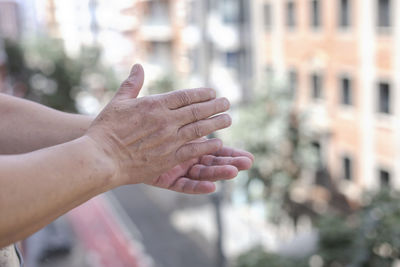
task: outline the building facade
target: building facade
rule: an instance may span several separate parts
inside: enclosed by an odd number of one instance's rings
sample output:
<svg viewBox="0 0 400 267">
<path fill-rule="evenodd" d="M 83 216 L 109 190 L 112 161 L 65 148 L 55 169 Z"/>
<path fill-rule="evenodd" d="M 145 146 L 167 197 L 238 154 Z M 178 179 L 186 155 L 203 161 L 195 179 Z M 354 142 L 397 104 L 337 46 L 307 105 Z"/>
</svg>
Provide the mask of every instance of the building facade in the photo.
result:
<svg viewBox="0 0 400 267">
<path fill-rule="evenodd" d="M 400 143 L 399 75 L 400 61 L 400 2 L 392 0 L 339 0 L 335 1 L 313 0 L 256 0 L 253 9 L 257 14 L 253 17 L 258 19 L 259 31 L 256 49 L 260 54 L 256 67 L 259 73 L 273 71 L 277 80 L 285 80 L 294 91 L 296 109 L 310 113 L 308 114 L 316 133 L 316 142 L 322 150 L 323 161 L 342 190 L 349 198 L 358 198 L 362 190 L 372 190 L 385 186 L 400 187 Z"/>
<path fill-rule="evenodd" d="M 191 64 L 190 75 L 197 78 L 199 82 L 216 88 L 222 95 L 227 96 L 234 104 L 250 99 L 254 81 L 253 77 L 252 64 L 253 56 L 251 18 L 251 1 L 237 0 L 213 1 L 203 1 L 191 0 L 186 2 L 187 12 L 187 23 L 185 35 L 186 44 L 188 49 L 187 51 Z"/>
<path fill-rule="evenodd" d="M 234 102 L 239 102 L 244 98 L 248 98 L 247 94 L 252 80 L 250 76 L 250 60 L 251 44 L 249 36 L 250 16 L 249 1 L 238 0 L 220 1 L 174 0 L 156 0 L 144 1 L 131 1 L 131 6 L 125 10 L 123 14 L 130 14 L 137 22 L 135 27 L 125 33 L 136 47 L 132 54 L 132 58 L 143 63 L 147 72 L 152 74 L 150 78 L 171 73 L 185 80 L 185 84 L 192 87 L 203 86 L 211 86 L 215 88 L 222 94 L 229 97 Z"/>
<path fill-rule="evenodd" d="M 130 40 L 125 37 L 124 32 L 133 28 L 135 24 L 135 19 L 122 13 L 122 11 L 130 5 L 129 1 L 119 0 L 114 1 L 100 0 L 79 0 L 67 1 L 45 0 L 36 0 L 41 3 L 40 8 L 41 19 L 45 33 L 54 38 L 59 38 L 63 40 L 67 52 L 72 55 L 78 54 L 83 46 L 99 46 L 102 50 L 102 58 L 108 64 L 114 66 L 118 74 L 122 73 L 126 75 L 127 65 L 133 61 L 128 59 L 134 48 Z"/>
<path fill-rule="evenodd" d="M 157 0 L 147 1 L 135 0 L 137 1 L 130 1 L 130 5 L 121 12 L 136 21 L 132 28 L 124 30 L 124 35 L 128 38 L 133 48 L 130 55 L 131 63 L 138 62 L 143 64 L 147 74 L 146 78 L 146 82 L 156 79 L 164 75 L 171 75 L 177 72 L 183 75 L 185 71 L 184 65 L 185 63 L 180 52 L 182 44 L 181 40 L 182 34 L 182 29 L 184 20 L 181 9 L 183 1 L 175 0 Z"/>
<path fill-rule="evenodd" d="M 5 40 L 17 41 L 27 33 L 34 31 L 39 27 L 36 14 L 35 1 L 33 0 L 22 1 L 18 0 L 0 0 L 0 93 L 18 94 L 10 84 L 7 77 L 7 71 L 6 67 L 7 57 L 5 49 Z"/>
</svg>

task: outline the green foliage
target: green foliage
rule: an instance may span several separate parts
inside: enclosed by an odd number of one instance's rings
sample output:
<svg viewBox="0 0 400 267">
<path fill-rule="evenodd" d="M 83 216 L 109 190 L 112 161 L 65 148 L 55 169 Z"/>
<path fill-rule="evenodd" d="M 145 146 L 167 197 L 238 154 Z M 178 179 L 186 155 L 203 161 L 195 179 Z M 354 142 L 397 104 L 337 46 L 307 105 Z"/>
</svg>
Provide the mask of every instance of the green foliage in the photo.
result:
<svg viewBox="0 0 400 267">
<path fill-rule="evenodd" d="M 5 46 L 4 48 L 7 55 L 8 60 L 7 61 L 7 69 L 9 74 L 13 77 L 23 76 L 27 74 L 28 70 L 29 70 L 26 65 L 22 48 L 20 46 L 13 42 L 9 40 L 5 40 L 4 44 Z"/>
<path fill-rule="evenodd" d="M 151 82 L 148 87 L 148 91 L 150 95 L 166 93 L 174 90 L 177 88 L 177 84 L 176 80 L 173 75 L 167 74 Z"/>
<path fill-rule="evenodd" d="M 281 216 L 288 216 L 295 221 L 297 216 L 304 214 L 310 215 L 307 208 L 314 208 L 306 203 L 301 205 L 291 199 L 291 193 L 298 185 L 304 171 L 316 169 L 319 163 L 311 144 L 313 133 L 308 130 L 304 116 L 295 112 L 291 100 L 290 94 L 283 89 L 276 89 L 270 88 L 267 92 L 257 95 L 251 103 L 238 111 L 239 122 L 235 130 L 235 134 L 233 139 L 240 140 L 243 145 L 255 155 L 254 167 L 249 172 L 248 191 L 251 200 L 254 181 L 262 181 L 255 184 L 259 190 L 261 186 L 264 194 L 255 196 L 264 198 L 270 220 L 279 224 Z M 378 194 L 366 196 L 362 206 L 356 210 L 335 208 L 335 203 L 327 202 L 329 213 L 320 213 L 316 212 L 312 214 L 314 225 L 319 234 L 318 246 L 314 256 L 306 255 L 301 259 L 289 259 L 275 253 L 265 251 L 259 247 L 252 249 L 237 258 L 237 267 L 281 266 L 285 267 L 312 266 L 311 262 L 314 260 L 322 262 L 323 266 L 330 267 L 348 266 L 353 267 L 386 267 L 393 266 L 394 262 L 400 258 L 400 197 L 398 193 L 383 191 Z M 338 201 L 342 197 L 332 182 L 324 188 L 330 195 L 332 200 Z M 310 188 L 317 185 L 311 183 Z"/>
<path fill-rule="evenodd" d="M 63 44 L 60 40 L 42 37 L 36 40 L 22 44 L 9 41 L 5 41 L 5 49 L 7 56 L 7 70 L 11 81 L 11 85 L 16 93 L 54 108 L 61 110 L 74 112 L 76 111 L 75 96 L 78 92 L 84 90 L 88 91 L 93 90 L 90 77 L 99 76 L 96 86 L 104 89 L 109 88 L 117 88 L 117 84 L 115 76 L 111 69 L 103 66 L 100 61 L 101 57 L 101 52 L 99 48 L 95 47 L 82 47 L 78 57 L 70 57 L 65 51 Z"/>
<path fill-rule="evenodd" d="M 376 195 L 369 204 L 354 213 L 344 217 L 337 217 L 323 218 L 319 226 L 320 234 L 320 241 L 319 245 L 320 253 L 328 266 L 334 262 L 338 262 L 343 266 L 375 267 L 380 266 L 392 266 L 395 260 L 399 258 L 400 246 L 400 226 L 398 222 L 400 221 L 400 206 L 398 205 L 400 198 L 398 194 L 393 192 L 383 191 Z"/>
<path fill-rule="evenodd" d="M 241 140 L 239 146 L 243 146 L 255 155 L 255 161 L 253 167 L 249 172 L 249 185 L 254 180 L 258 180 L 262 182 L 264 186 L 264 196 L 269 209 L 268 213 L 271 219 L 278 223 L 282 216 L 286 216 L 289 211 L 293 210 L 293 203 L 290 197 L 290 190 L 305 170 L 314 168 L 316 161 L 316 157 L 315 152 L 311 144 L 311 134 L 304 122 L 305 118 L 302 114 L 294 111 L 292 96 L 286 89 L 282 88 L 275 89 L 271 88 L 266 92 L 260 93 L 252 99 L 254 100 L 239 109 L 238 114 L 238 122 L 234 128 L 233 140 Z M 253 197 L 250 191 L 249 198 Z"/>
<path fill-rule="evenodd" d="M 369 267 L 388 267 L 393 266 L 394 262 L 400 258 L 400 205 L 398 205 L 400 198 L 399 193 L 389 192 L 381 192 L 372 198 L 371 202 L 353 213 L 345 216 L 341 215 L 321 216 L 318 221 L 317 226 L 319 233 L 319 238 L 318 249 L 315 253 L 321 257 L 325 267 L 336 266 Z M 304 266 L 298 264 L 310 261 L 308 256 L 299 260 L 283 259 L 278 255 L 266 252 L 259 248 L 256 248 L 245 253 L 238 258 L 237 267 L 281 266 L 289 267 L 294 266 Z"/>
<path fill-rule="evenodd" d="M 347 223 L 345 218 L 338 216 L 326 216 L 321 218 L 318 224 L 319 233 L 320 237 L 319 244 L 319 253 L 326 263 L 328 263 L 327 266 L 332 263 L 337 262 L 344 263 L 348 264 L 352 256 L 354 256 L 355 248 L 353 242 L 356 237 L 356 233 L 352 227 Z"/>
<path fill-rule="evenodd" d="M 241 255 L 237 260 L 237 267 L 295 267 L 308 267 L 307 261 L 304 259 L 296 259 L 286 258 L 273 253 L 268 253 L 264 251 L 261 247 L 255 247 L 245 254 Z"/>
</svg>

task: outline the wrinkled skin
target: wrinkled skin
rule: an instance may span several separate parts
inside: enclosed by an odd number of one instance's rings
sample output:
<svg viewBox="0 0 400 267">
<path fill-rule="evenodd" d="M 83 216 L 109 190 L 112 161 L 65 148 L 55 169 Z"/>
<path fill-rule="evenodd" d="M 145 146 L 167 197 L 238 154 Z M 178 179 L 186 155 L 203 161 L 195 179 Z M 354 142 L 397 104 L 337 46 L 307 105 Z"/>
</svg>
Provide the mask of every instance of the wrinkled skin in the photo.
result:
<svg viewBox="0 0 400 267">
<path fill-rule="evenodd" d="M 114 162 L 115 170 L 113 179 L 120 185 L 143 183 L 185 193 L 209 193 L 215 190 L 214 181 L 233 178 L 237 175 L 238 171 L 250 168 L 254 157 L 249 152 L 223 147 L 221 140 L 217 139 L 208 140 L 203 137 L 231 125 L 231 117 L 227 114 L 219 114 L 228 110 L 230 104 L 226 98 L 217 98 L 214 90 L 207 88 L 203 88 L 175 91 L 170 93 L 137 98 L 144 81 L 144 71 L 140 65 L 135 65 L 126 81 L 121 86 L 115 97 L 105 108 L 92 124 L 87 133 L 101 149 L 106 157 L 110 158 Z"/>
</svg>

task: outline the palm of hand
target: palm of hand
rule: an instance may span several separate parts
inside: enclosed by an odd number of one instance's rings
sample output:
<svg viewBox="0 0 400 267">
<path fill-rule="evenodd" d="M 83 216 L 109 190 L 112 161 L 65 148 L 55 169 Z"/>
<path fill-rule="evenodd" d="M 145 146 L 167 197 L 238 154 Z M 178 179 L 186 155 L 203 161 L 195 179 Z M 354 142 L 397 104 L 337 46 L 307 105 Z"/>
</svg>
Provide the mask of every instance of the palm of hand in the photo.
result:
<svg viewBox="0 0 400 267">
<path fill-rule="evenodd" d="M 199 158 L 195 158 L 179 164 L 161 175 L 151 183 L 151 185 L 179 192 L 190 194 L 203 194 L 215 191 L 215 181 L 222 180 L 231 179 L 237 176 L 239 170 L 245 170 L 250 168 L 254 159 L 253 155 L 248 152 L 226 147 L 224 147 L 212 155 L 205 155 Z"/>
</svg>

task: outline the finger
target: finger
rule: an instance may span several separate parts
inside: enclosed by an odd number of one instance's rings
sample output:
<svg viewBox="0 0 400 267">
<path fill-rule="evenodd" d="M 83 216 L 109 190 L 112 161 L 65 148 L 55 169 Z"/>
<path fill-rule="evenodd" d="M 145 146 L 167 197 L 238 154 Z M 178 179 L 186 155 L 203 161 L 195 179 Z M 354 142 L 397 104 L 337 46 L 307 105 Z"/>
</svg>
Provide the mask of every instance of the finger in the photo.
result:
<svg viewBox="0 0 400 267">
<path fill-rule="evenodd" d="M 116 95 L 116 98 L 136 98 L 138 95 L 143 85 L 144 81 L 144 72 L 143 67 L 139 64 L 135 64 L 132 68 L 130 73 L 128 77 L 121 85 Z"/>
<path fill-rule="evenodd" d="M 203 142 L 189 143 L 182 146 L 176 151 L 176 158 L 178 162 L 184 162 L 190 159 L 197 158 L 203 156 L 203 155 L 212 154 L 219 150 L 222 146 L 222 141 L 218 139 L 211 139 Z"/>
<path fill-rule="evenodd" d="M 187 124 L 193 122 L 208 118 L 219 113 L 225 112 L 229 109 L 230 105 L 229 101 L 225 98 L 220 98 L 209 101 L 195 104 L 194 104 L 177 109 L 176 112 L 182 126 Z"/>
<path fill-rule="evenodd" d="M 218 130 L 226 128 L 230 126 L 232 122 L 230 116 L 227 114 L 223 114 L 204 120 L 200 120 L 200 121 L 185 125 L 178 130 L 178 135 L 183 144 L 197 139 L 201 137 L 206 136 Z"/>
<path fill-rule="evenodd" d="M 250 158 L 244 156 L 232 157 L 223 157 L 211 155 L 206 155 L 201 158 L 199 164 L 201 164 L 207 166 L 217 166 L 230 165 L 235 167 L 239 170 L 246 170 L 251 168 L 252 162 Z"/>
<path fill-rule="evenodd" d="M 188 174 L 188 177 L 192 179 L 199 180 L 215 181 L 231 179 L 237 176 L 239 170 L 235 167 L 230 165 L 220 166 L 207 166 L 199 164 L 195 164 L 190 170 Z"/>
<path fill-rule="evenodd" d="M 239 149 L 236 149 L 228 147 L 224 147 L 220 149 L 222 150 L 217 151 L 214 155 L 216 156 L 229 157 L 239 157 L 243 156 L 248 158 L 251 159 L 252 162 L 254 162 L 254 155 L 247 151 Z"/>
<path fill-rule="evenodd" d="M 172 190 L 178 192 L 189 194 L 206 194 L 214 192 L 216 188 L 214 183 L 209 181 L 197 181 L 184 177 L 183 177 L 179 179 L 167 189 Z"/>
<path fill-rule="evenodd" d="M 198 88 L 196 89 L 188 89 L 171 92 L 164 95 L 164 100 L 166 104 L 169 109 L 176 109 L 196 103 L 205 102 L 216 98 L 216 93 L 214 89 L 208 88 Z"/>
</svg>

